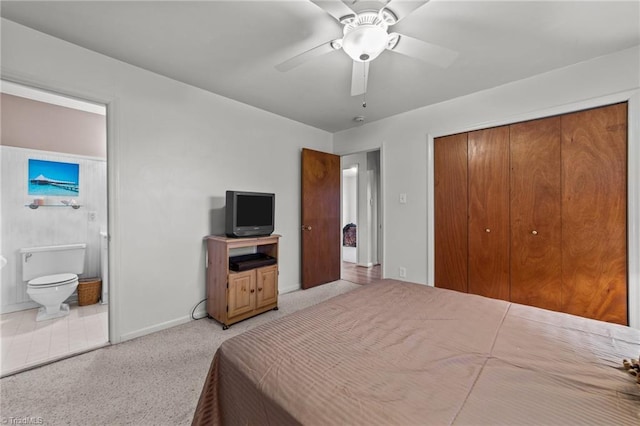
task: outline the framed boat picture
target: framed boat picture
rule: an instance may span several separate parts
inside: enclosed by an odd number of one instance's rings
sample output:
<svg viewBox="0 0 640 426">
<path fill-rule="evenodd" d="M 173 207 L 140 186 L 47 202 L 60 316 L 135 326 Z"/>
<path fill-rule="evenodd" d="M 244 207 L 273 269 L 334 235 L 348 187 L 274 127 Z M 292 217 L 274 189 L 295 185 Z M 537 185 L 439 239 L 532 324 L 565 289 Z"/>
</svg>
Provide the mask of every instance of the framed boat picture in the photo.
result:
<svg viewBox="0 0 640 426">
<path fill-rule="evenodd" d="M 28 159 L 28 195 L 49 196 L 72 196 L 77 197 L 79 193 L 79 164 L 75 163 L 68 163 L 51 161 L 34 159 Z"/>
</svg>

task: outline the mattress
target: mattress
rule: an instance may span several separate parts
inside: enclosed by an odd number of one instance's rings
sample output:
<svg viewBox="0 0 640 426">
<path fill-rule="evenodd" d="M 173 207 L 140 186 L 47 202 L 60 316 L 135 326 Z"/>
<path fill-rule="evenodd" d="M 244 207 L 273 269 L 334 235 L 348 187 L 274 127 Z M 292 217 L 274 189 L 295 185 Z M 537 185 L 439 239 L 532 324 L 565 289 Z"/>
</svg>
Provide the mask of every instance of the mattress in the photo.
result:
<svg viewBox="0 0 640 426">
<path fill-rule="evenodd" d="M 491 424 L 640 425 L 640 385 L 622 367 L 622 359 L 637 358 L 640 353 L 640 330 L 622 326 L 463 293 L 392 280 L 383 281 L 363 287 L 256 328 L 224 342 L 215 353 L 193 420 L 193 424 L 356 425 Z"/>
</svg>

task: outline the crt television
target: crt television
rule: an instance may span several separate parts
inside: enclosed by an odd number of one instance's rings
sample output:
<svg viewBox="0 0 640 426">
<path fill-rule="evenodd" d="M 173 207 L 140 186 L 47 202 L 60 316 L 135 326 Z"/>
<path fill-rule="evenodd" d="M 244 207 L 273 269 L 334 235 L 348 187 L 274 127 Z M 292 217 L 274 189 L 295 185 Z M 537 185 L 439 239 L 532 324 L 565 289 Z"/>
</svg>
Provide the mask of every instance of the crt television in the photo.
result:
<svg viewBox="0 0 640 426">
<path fill-rule="evenodd" d="M 225 231 L 227 236 L 232 237 L 242 237 L 263 236 L 270 235 L 274 230 L 275 194 L 271 193 L 248 192 L 238 191 L 226 191 Z"/>
</svg>

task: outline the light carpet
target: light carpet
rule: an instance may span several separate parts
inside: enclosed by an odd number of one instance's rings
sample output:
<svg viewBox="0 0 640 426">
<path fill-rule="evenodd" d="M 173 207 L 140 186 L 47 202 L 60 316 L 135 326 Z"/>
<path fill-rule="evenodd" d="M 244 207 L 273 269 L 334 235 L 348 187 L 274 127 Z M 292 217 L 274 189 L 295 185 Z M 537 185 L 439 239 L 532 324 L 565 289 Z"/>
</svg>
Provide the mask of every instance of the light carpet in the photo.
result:
<svg viewBox="0 0 640 426">
<path fill-rule="evenodd" d="M 279 296 L 279 310 L 265 313 L 233 325 L 224 332 L 218 322 L 206 318 L 50 364 L 0 380 L 0 421 L 4 424 L 76 424 L 89 425 L 142 424 L 169 425 L 190 424 L 207 373 L 215 351 L 223 341 L 257 326 L 359 287 L 359 285 L 345 281 L 337 281 L 308 290 L 293 292 Z"/>
</svg>

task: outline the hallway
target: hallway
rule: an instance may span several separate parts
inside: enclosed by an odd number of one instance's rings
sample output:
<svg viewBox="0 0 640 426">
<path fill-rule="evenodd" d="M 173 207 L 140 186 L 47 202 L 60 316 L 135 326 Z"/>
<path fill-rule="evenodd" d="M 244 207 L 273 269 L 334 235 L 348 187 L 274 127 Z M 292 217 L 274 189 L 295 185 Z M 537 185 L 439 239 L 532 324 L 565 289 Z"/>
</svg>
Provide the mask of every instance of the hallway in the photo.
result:
<svg viewBox="0 0 640 426">
<path fill-rule="evenodd" d="M 369 268 L 358 266 L 357 264 L 349 262 L 342 262 L 342 279 L 358 284 L 368 284 L 381 279 L 381 267 L 379 264 Z"/>
</svg>

